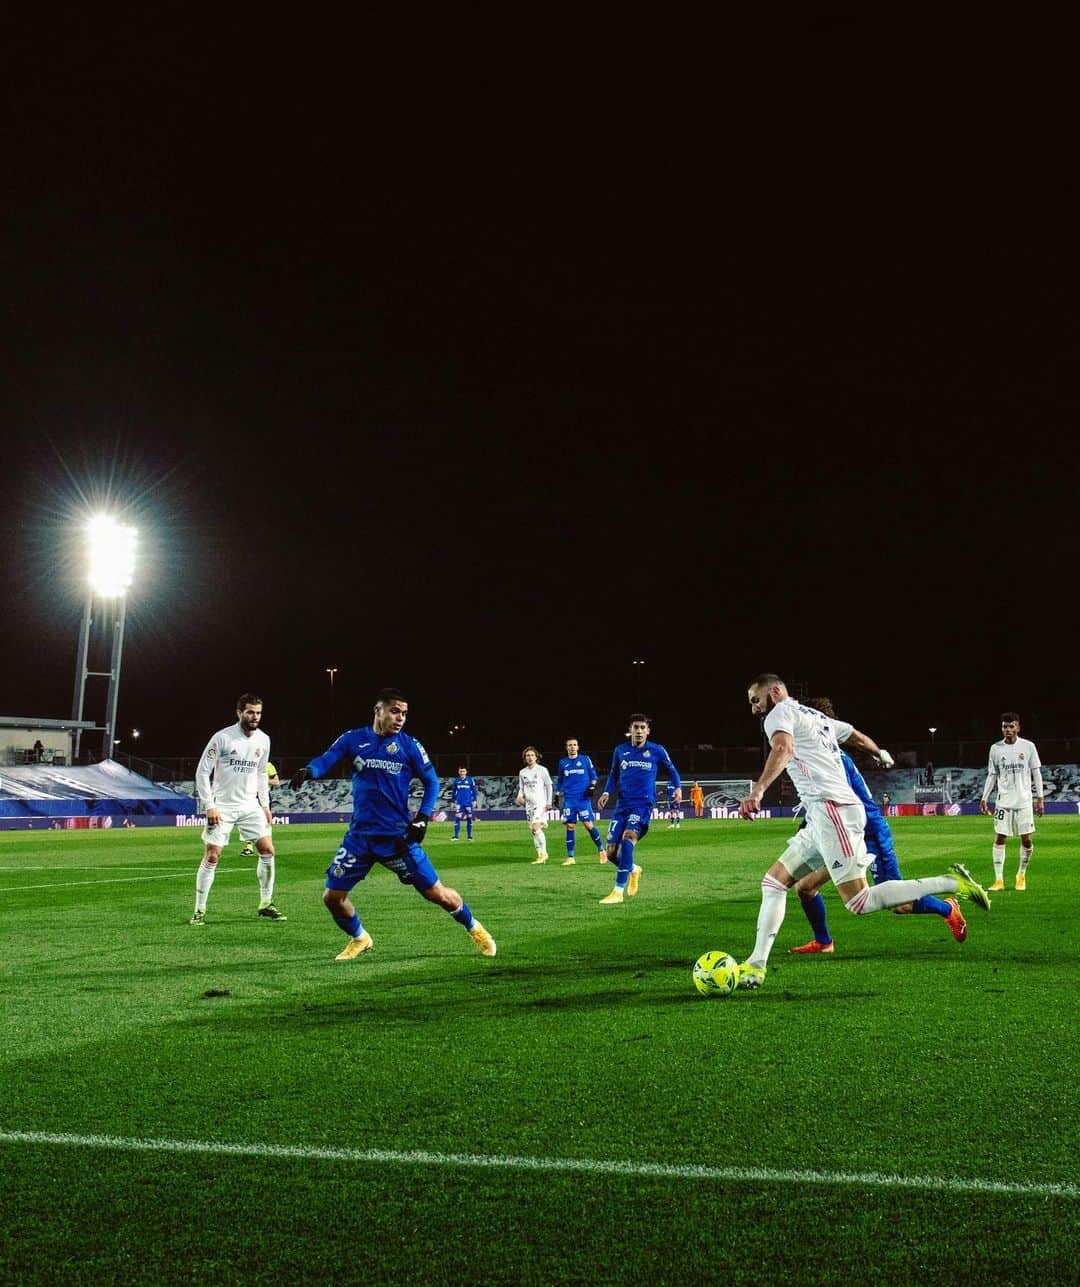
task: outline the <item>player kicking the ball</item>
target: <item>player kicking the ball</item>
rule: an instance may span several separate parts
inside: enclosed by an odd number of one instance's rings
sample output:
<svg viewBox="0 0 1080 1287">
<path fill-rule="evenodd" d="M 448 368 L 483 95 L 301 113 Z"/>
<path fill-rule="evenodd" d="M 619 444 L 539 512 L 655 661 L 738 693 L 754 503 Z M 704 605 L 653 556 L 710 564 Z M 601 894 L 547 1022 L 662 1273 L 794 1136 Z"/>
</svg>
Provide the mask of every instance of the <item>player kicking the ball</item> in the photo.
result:
<svg viewBox="0 0 1080 1287">
<path fill-rule="evenodd" d="M 847 754 L 841 750 L 841 760 L 848 783 L 863 805 L 866 817 L 865 839 L 874 884 L 878 885 L 887 880 L 898 880 L 902 877 L 890 827 L 857 767 Z M 814 938 L 808 943 L 789 949 L 790 953 L 800 955 L 832 953 L 835 948 L 828 927 L 825 902 L 820 891 L 829 880 L 829 872 L 823 867 L 800 878 L 795 885 L 804 912 L 814 932 Z M 967 935 L 966 922 L 955 899 L 943 900 L 929 893 L 911 903 L 892 907 L 895 914 L 937 915 L 942 918 L 956 941 L 963 942 Z M 819 711 L 835 722 L 837 718 L 829 698 L 812 696 L 806 705 Z M 880 763 L 888 769 L 893 763 L 892 756 L 882 749 L 879 753 Z M 804 818 L 802 828 L 807 826 Z"/>
<path fill-rule="evenodd" d="M 858 915 L 910 903 L 926 895 L 955 894 L 989 910 L 990 897 L 961 864 L 952 865 L 950 875 L 917 880 L 888 880 L 870 887 L 863 875 L 869 863 L 864 837 L 866 819 L 864 808 L 847 780 L 841 758 L 841 743 L 882 758 L 878 745 L 849 724 L 793 700 L 779 675 L 763 672 L 752 681 L 747 690 L 751 711 L 760 718 L 771 749 L 761 774 L 740 804 L 740 816 L 750 821 L 760 810 L 765 790 L 786 770 L 806 810 L 807 826 L 793 837 L 785 851 L 764 876 L 755 947 L 740 969 L 739 988 L 761 987 L 765 979 L 768 958 L 785 914 L 787 893 L 801 872 L 826 868 L 848 910 Z"/>
</svg>

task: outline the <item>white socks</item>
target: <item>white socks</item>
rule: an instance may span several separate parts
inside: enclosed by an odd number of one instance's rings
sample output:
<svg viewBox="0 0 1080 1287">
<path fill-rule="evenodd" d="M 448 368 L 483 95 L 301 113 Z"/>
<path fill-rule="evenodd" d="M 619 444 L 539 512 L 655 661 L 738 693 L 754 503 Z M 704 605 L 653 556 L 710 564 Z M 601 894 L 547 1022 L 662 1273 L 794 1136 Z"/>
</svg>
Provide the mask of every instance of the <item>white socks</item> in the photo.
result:
<svg viewBox="0 0 1080 1287">
<path fill-rule="evenodd" d="M 762 897 L 757 924 L 757 933 L 753 952 L 748 959 L 751 964 L 762 968 L 766 966 L 775 938 L 782 923 L 786 912 L 787 888 L 771 877 L 767 875 L 761 881 Z"/>
<path fill-rule="evenodd" d="M 995 880 L 999 881 L 1003 880 L 1006 855 L 1006 847 L 1004 844 L 1000 845 L 995 844 L 992 849 L 992 857 L 995 876 Z"/>
<path fill-rule="evenodd" d="M 257 865 L 257 874 L 260 890 L 260 899 L 264 904 L 272 901 L 275 876 L 275 858 L 273 853 L 267 856 L 260 854 Z"/>
<path fill-rule="evenodd" d="M 546 846 L 546 840 L 543 830 L 538 830 L 532 834 L 533 844 L 538 856 L 547 857 Z"/>
<path fill-rule="evenodd" d="M 1025 874 L 1033 852 L 1033 846 L 1025 848 L 1021 845 L 1020 852 L 1020 856 L 1018 874 Z"/>
<path fill-rule="evenodd" d="M 209 863 L 204 858 L 198 869 L 196 881 L 196 910 L 204 911 L 206 907 L 208 896 L 215 878 L 217 862 Z"/>
<path fill-rule="evenodd" d="M 957 878 L 948 876 L 921 879 L 893 880 L 866 887 L 844 905 L 855 914 L 867 914 L 916 900 L 927 894 L 955 893 L 957 886 Z"/>
</svg>

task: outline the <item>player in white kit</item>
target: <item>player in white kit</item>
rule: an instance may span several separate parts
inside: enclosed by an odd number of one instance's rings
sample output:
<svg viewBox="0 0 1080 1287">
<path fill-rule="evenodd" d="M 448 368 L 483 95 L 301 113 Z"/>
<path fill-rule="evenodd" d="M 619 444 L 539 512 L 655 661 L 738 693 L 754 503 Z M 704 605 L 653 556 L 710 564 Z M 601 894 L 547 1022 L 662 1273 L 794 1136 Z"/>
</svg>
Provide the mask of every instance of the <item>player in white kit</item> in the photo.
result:
<svg viewBox="0 0 1080 1287">
<path fill-rule="evenodd" d="M 992 854 L 995 878 L 990 890 L 1003 890 L 1007 836 L 1018 836 L 1020 840 L 1020 856 L 1015 885 L 1017 892 L 1026 890 L 1026 873 L 1033 851 L 1034 815 L 1044 816 L 1044 792 L 1039 754 L 1032 741 L 1019 737 L 1020 721 L 1016 712 L 1004 712 L 1001 717 L 1002 739 L 990 746 L 988 772 L 980 803 L 980 812 L 995 818 L 995 835 Z M 996 787 L 996 798 L 993 811 L 988 803 Z"/>
<path fill-rule="evenodd" d="M 235 825 L 242 841 L 254 841 L 258 855 L 257 874 L 260 891 L 258 915 L 271 920 L 286 920 L 272 903 L 275 872 L 275 855 L 272 841 L 267 768 L 270 752 L 270 739 L 259 727 L 262 715 L 262 698 L 247 692 L 237 700 L 237 722 L 215 733 L 205 748 L 196 771 L 195 785 L 199 808 L 207 815 L 202 837 L 206 849 L 197 874 L 195 908 L 190 924 L 204 925 L 207 901 L 219 858 Z"/>
<path fill-rule="evenodd" d="M 552 782 L 548 770 L 539 763 L 539 753 L 535 747 L 527 745 L 522 754 L 525 767 L 519 773 L 519 790 L 515 803 L 525 806 L 526 819 L 529 825 L 537 857 L 533 860 L 535 864 L 545 863 L 548 859 L 544 830 L 547 820 L 547 813 L 552 809 L 553 795 Z"/>
<path fill-rule="evenodd" d="M 786 770 L 806 810 L 807 826 L 792 836 L 785 851 L 764 876 L 754 951 L 740 969 L 739 988 L 757 988 L 764 982 L 768 957 L 785 914 L 787 893 L 803 873 L 826 868 L 847 908 L 855 914 L 866 914 L 912 901 L 928 894 L 957 894 L 989 910 L 990 898 L 961 864 L 952 865 L 950 875 L 916 880 L 889 880 L 870 886 L 864 875 L 870 860 L 864 842 L 865 808 L 849 784 L 841 761 L 840 744 L 884 758 L 875 742 L 849 724 L 792 700 L 783 681 L 773 673 L 762 673 L 751 682 L 747 691 L 752 713 L 764 717 L 763 728 L 771 748 L 762 773 L 740 805 L 740 816 L 750 821 L 760 810 L 765 790 Z"/>
</svg>

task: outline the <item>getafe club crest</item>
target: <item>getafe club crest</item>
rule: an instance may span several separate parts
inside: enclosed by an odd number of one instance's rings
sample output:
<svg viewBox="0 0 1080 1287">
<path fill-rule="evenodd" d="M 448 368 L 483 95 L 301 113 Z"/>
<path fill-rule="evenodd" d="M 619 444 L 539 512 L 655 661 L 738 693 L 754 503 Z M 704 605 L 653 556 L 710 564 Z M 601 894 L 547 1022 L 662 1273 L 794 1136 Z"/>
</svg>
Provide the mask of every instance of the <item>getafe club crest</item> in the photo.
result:
<svg viewBox="0 0 1080 1287">
<path fill-rule="evenodd" d="M 643 758 L 650 758 L 651 753 L 647 748 L 643 752 Z"/>
<path fill-rule="evenodd" d="M 387 745 L 385 749 L 387 754 L 396 754 L 399 748 L 396 742 L 393 741 Z"/>
</svg>

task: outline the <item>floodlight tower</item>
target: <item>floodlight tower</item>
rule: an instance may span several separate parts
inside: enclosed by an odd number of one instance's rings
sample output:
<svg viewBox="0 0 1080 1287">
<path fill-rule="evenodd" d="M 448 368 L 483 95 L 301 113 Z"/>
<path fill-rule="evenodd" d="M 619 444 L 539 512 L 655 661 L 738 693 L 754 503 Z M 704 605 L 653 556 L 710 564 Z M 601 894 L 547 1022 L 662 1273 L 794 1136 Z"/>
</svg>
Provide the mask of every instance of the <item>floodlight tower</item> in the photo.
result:
<svg viewBox="0 0 1080 1287">
<path fill-rule="evenodd" d="M 120 670 L 125 620 L 125 597 L 134 577 L 137 531 L 109 516 L 97 516 L 87 526 L 90 569 L 87 594 L 81 626 L 73 701 L 73 721 L 83 721 L 86 681 L 91 676 L 108 678 L 102 759 L 112 759 L 117 713 Z M 109 611 L 112 637 L 110 667 L 109 671 L 90 671 L 87 667 L 94 597 L 102 601 Z M 75 759 L 79 757 L 81 730 L 75 731 Z"/>
</svg>

